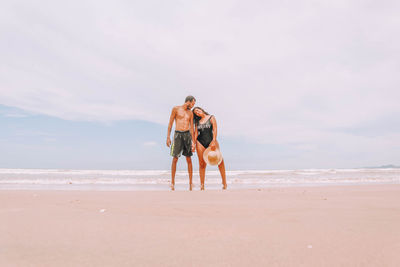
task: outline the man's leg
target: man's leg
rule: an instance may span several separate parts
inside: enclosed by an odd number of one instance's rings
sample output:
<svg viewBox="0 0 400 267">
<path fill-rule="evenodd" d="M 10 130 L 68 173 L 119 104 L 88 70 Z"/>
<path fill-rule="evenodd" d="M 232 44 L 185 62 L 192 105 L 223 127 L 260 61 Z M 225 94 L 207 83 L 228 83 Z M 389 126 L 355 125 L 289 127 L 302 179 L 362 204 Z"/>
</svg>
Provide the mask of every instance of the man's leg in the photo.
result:
<svg viewBox="0 0 400 267">
<path fill-rule="evenodd" d="M 186 159 L 188 166 L 189 182 L 189 189 L 191 192 L 192 188 L 192 184 L 193 168 L 191 158 L 190 156 L 187 156 Z"/>
<path fill-rule="evenodd" d="M 175 184 L 175 180 L 176 168 L 178 160 L 178 157 L 173 157 L 171 169 L 171 190 L 172 190 L 176 189 L 174 188 Z"/>
</svg>

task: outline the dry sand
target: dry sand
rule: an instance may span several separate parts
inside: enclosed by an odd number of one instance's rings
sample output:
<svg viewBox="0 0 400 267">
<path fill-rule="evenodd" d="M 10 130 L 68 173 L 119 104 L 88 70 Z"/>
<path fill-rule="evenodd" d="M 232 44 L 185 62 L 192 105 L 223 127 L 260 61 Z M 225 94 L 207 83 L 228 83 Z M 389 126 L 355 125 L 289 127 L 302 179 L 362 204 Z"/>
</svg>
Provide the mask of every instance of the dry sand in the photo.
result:
<svg viewBox="0 0 400 267">
<path fill-rule="evenodd" d="M 400 185 L 362 185 L 356 186 L 277 188 L 257 190 L 206 191 L 144 192 L 48 191 L 0 191 L 0 266 L 400 266 Z"/>
</svg>

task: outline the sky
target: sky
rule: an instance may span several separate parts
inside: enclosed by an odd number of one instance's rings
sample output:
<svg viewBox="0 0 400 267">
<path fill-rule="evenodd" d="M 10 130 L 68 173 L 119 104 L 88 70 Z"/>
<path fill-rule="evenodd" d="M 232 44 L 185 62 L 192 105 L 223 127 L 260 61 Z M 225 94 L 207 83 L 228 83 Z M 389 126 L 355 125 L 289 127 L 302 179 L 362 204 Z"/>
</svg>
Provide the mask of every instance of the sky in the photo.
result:
<svg viewBox="0 0 400 267">
<path fill-rule="evenodd" d="M 218 124 L 218 137 L 228 169 L 348 168 L 400 163 L 400 74 L 400 2 L 394 1 L 178 1 L 41 1 L 39 5 L 31 1 L 16 1 L 3 2 L 0 14 L 0 125 L 0 168 L 50 168 L 169 169 L 171 157 L 165 144 L 167 124 L 172 107 L 183 104 L 186 95 L 195 95 L 197 104 L 216 117 Z M 178 167 L 185 168 L 183 159 Z"/>
</svg>

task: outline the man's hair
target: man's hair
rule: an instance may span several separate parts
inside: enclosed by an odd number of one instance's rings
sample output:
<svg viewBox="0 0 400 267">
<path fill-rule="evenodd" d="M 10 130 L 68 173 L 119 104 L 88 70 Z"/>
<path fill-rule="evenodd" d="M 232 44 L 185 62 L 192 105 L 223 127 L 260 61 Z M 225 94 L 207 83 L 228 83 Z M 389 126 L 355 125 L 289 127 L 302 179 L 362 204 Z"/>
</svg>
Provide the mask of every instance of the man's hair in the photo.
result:
<svg viewBox="0 0 400 267">
<path fill-rule="evenodd" d="M 190 95 L 185 98 L 185 103 L 188 102 L 192 102 L 194 99 L 196 101 L 195 97 L 194 97 Z"/>
</svg>

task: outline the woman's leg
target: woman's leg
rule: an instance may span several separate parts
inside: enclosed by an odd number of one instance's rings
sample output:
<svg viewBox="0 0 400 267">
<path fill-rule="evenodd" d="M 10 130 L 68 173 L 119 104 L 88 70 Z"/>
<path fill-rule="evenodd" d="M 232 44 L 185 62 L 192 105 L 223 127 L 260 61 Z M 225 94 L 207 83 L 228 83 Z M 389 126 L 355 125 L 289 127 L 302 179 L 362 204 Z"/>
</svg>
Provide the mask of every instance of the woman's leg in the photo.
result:
<svg viewBox="0 0 400 267">
<path fill-rule="evenodd" d="M 203 154 L 205 150 L 205 149 L 197 140 L 196 149 L 199 160 L 199 170 L 200 182 L 200 186 L 201 190 L 204 190 L 205 175 L 206 165 L 207 165 L 203 158 Z"/>
<path fill-rule="evenodd" d="M 224 160 L 222 160 L 222 161 L 218 166 L 221 176 L 222 179 L 223 189 L 227 189 L 226 176 L 225 167 Z"/>
<path fill-rule="evenodd" d="M 222 161 L 218 166 L 221 176 L 222 180 L 223 189 L 227 189 L 226 176 L 226 174 L 224 161 L 223 159 Z M 219 150 L 220 150 L 219 144 L 217 140 L 216 142 L 216 145 Z"/>
</svg>

